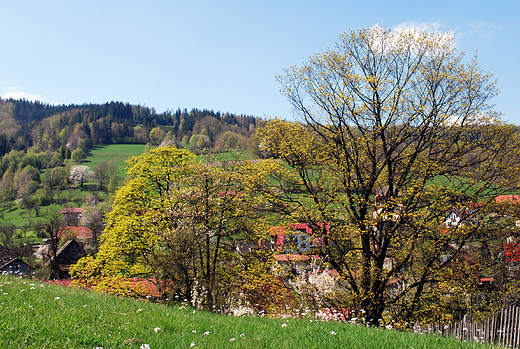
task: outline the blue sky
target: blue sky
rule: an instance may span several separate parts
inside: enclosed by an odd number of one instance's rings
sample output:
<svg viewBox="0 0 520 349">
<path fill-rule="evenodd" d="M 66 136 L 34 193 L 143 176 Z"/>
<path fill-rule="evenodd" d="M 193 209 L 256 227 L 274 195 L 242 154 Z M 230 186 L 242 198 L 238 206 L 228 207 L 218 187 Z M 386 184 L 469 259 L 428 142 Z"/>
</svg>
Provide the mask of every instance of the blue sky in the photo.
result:
<svg viewBox="0 0 520 349">
<path fill-rule="evenodd" d="M 291 105 L 281 94 L 275 76 L 291 65 L 299 65 L 311 55 L 332 48 L 341 33 L 354 29 L 368 28 L 376 24 L 390 28 L 409 26 L 423 27 L 427 25 L 441 32 L 449 31 L 454 34 L 456 49 L 466 52 L 469 60 L 478 48 L 479 65 L 498 79 L 500 94 L 491 101 L 506 121 L 520 125 L 520 73 L 518 64 L 520 53 L 520 0 L 485 1 L 470 0 L 404 1 L 284 1 L 280 0 L 218 1 L 145 1 L 63 1 L 6 1 L 0 0 L 0 96 L 36 100 L 52 104 L 126 102 L 154 107 L 158 112 L 187 108 L 209 109 L 263 117 L 274 116 L 291 119 Z"/>
</svg>

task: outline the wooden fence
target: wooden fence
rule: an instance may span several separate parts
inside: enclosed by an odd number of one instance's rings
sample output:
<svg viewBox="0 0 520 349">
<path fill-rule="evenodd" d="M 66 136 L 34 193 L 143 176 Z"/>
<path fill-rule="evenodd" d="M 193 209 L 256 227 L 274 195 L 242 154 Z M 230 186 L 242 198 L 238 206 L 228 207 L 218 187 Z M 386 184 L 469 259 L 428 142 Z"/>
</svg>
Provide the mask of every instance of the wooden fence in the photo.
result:
<svg viewBox="0 0 520 349">
<path fill-rule="evenodd" d="M 520 306 L 511 306 L 502 310 L 482 323 L 472 322 L 470 316 L 466 315 L 462 321 L 448 325 L 440 324 L 414 325 L 414 333 L 433 334 L 448 336 L 453 336 L 463 341 L 475 341 L 506 346 L 516 348 L 520 348 Z"/>
</svg>

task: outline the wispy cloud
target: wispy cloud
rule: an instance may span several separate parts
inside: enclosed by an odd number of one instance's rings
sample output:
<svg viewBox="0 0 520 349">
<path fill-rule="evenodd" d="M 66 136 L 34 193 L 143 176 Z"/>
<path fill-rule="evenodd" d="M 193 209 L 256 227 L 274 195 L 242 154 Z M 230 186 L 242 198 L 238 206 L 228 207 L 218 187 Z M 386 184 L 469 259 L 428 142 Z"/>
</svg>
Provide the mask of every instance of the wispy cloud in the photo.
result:
<svg viewBox="0 0 520 349">
<path fill-rule="evenodd" d="M 432 22 L 424 22 L 408 21 L 399 24 L 392 29 L 396 32 L 403 32 L 408 34 L 412 34 L 420 32 L 424 32 L 432 34 L 436 37 L 449 44 L 449 46 L 454 47 L 456 46 L 455 41 L 456 37 L 455 35 L 455 31 L 451 30 L 442 30 L 443 25 L 440 21 Z"/>
<path fill-rule="evenodd" d="M 394 27 L 393 29 L 396 31 L 405 31 L 416 30 L 425 32 L 439 32 L 442 25 L 440 21 L 432 22 L 421 22 L 411 21 L 408 21 L 401 23 Z"/>
<path fill-rule="evenodd" d="M 440 21 L 432 22 L 424 22 L 408 21 L 399 24 L 392 29 L 397 32 L 405 32 L 411 32 L 416 31 L 432 33 L 447 39 L 455 39 L 455 31 L 451 30 L 444 31 L 440 29 L 444 26 Z"/>
<path fill-rule="evenodd" d="M 479 35 L 479 37 L 483 38 L 488 39 L 492 38 L 496 29 L 496 25 L 490 24 L 481 20 L 482 21 L 480 21 L 476 23 L 470 23 L 469 26 L 472 29 L 467 33 L 470 34 L 475 34 Z"/>
<path fill-rule="evenodd" d="M 3 98 L 6 99 L 10 98 L 17 99 L 21 99 L 25 98 L 26 100 L 37 101 L 43 101 L 43 96 L 37 93 L 34 93 L 24 92 L 21 87 L 17 86 L 13 87 L 5 87 L 4 89 Z"/>
</svg>

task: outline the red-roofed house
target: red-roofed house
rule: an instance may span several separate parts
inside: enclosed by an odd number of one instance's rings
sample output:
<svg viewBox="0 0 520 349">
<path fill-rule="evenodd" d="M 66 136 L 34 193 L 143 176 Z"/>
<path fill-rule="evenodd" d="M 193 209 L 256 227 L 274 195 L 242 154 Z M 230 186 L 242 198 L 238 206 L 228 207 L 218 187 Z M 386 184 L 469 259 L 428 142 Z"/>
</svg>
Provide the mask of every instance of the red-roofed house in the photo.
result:
<svg viewBox="0 0 520 349">
<path fill-rule="evenodd" d="M 500 195 L 494 198 L 495 203 L 511 202 L 512 203 L 520 203 L 520 195 Z"/>
<path fill-rule="evenodd" d="M 82 226 L 65 226 L 58 231 L 57 236 L 59 240 L 63 234 L 63 232 L 67 229 L 71 230 L 75 236 L 79 239 L 83 240 L 87 240 L 92 239 L 92 231 L 90 228 Z"/>
<path fill-rule="evenodd" d="M 310 254 L 311 250 L 320 248 L 323 244 L 323 238 L 319 236 L 313 238 L 314 230 L 321 230 L 323 225 L 319 223 L 314 227 L 306 223 L 294 223 L 287 226 L 275 226 L 271 227 L 270 232 L 273 242 L 274 249 L 280 253 L 273 256 L 279 266 L 287 272 L 290 268 L 297 274 L 305 274 L 316 265 L 316 261 L 321 260 L 319 256 Z M 329 230 L 329 224 L 325 224 L 325 229 L 327 233 Z"/>
<path fill-rule="evenodd" d="M 273 244 L 276 250 L 288 254 L 302 253 L 309 252 L 314 247 L 319 247 L 323 245 L 323 238 L 319 237 L 312 237 L 313 233 L 313 229 L 308 223 L 294 223 L 287 226 L 274 226 L 270 228 L 270 234 L 273 238 Z M 325 226 L 326 232 L 330 231 L 328 222 Z M 322 224 L 321 223 L 317 223 L 316 227 L 321 230 Z"/>
</svg>

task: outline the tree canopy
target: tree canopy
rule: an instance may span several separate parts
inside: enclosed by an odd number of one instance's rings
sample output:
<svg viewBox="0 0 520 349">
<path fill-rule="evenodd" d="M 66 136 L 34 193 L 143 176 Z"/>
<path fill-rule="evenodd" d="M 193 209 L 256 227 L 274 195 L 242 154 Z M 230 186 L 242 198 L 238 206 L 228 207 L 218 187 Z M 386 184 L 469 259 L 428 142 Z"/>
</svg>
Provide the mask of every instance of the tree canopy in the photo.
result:
<svg viewBox="0 0 520 349">
<path fill-rule="evenodd" d="M 172 298 L 176 294 L 192 302 L 194 306 L 210 309 L 226 305 L 226 297 L 231 296 L 231 286 L 238 281 L 230 275 L 237 275 L 234 239 L 242 235 L 254 214 L 242 194 L 236 172 L 211 164 L 195 161 L 195 155 L 185 150 L 165 145 L 130 159 L 128 171 L 130 178 L 116 193 L 112 210 L 107 215 L 107 226 L 100 239 L 102 243 L 95 259 L 85 258 L 72 271 L 80 281 L 91 282 L 95 278 L 100 278 L 103 270 L 104 284 L 97 285 L 98 289 L 110 284 L 111 279 L 139 277 L 155 280 L 164 297 Z M 92 274 L 85 275 L 85 270 L 93 270 Z"/>
<path fill-rule="evenodd" d="M 496 195 L 509 189 L 519 169 L 511 166 L 518 157 L 517 143 L 512 126 L 501 124 L 488 102 L 498 92 L 489 73 L 482 71 L 475 58 L 465 63 L 463 54 L 457 53 L 448 36 L 419 32 L 394 32 L 378 26 L 343 34 L 335 48 L 315 55 L 301 65 L 289 68 L 278 78 L 282 91 L 293 105 L 298 123 L 274 119 L 259 130 L 259 149 L 264 155 L 282 159 L 283 163 L 272 161 L 251 165 L 250 183 L 261 196 L 265 206 L 286 222 L 308 222 L 318 227 L 314 234 L 322 238 L 325 246 L 319 251 L 326 265 L 341 274 L 346 294 L 338 305 L 367 312 L 367 322 L 377 325 L 385 313 L 393 319 L 412 319 L 424 304 L 427 290 L 438 287 L 468 243 L 478 241 L 475 232 L 485 224 L 485 219 L 472 227 L 468 225 L 447 229 L 443 222 L 449 208 L 468 208 L 473 204 L 485 205 Z M 326 229 L 316 223 L 330 223 L 330 231 Z"/>
</svg>

